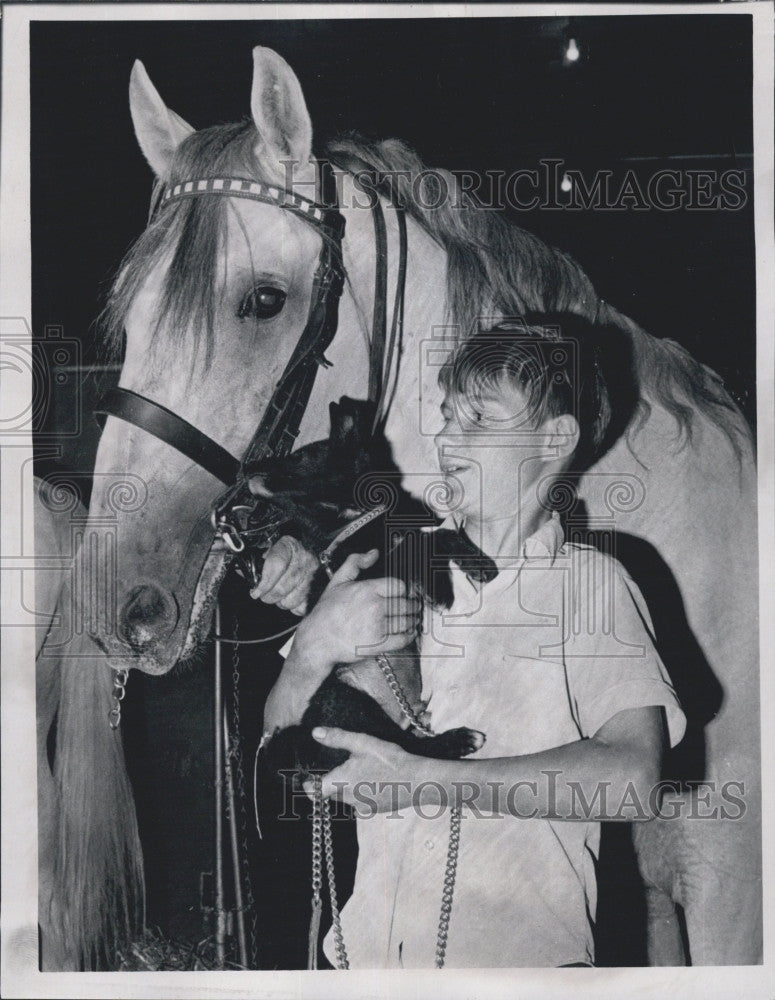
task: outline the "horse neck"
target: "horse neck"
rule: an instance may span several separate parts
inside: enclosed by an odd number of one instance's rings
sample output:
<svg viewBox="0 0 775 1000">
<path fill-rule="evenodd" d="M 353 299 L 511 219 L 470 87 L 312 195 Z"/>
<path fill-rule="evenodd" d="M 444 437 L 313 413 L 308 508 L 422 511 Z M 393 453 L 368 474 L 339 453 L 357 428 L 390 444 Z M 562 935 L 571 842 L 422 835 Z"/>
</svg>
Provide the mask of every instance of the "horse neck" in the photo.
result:
<svg viewBox="0 0 775 1000">
<path fill-rule="evenodd" d="M 447 324 L 447 254 L 411 217 L 407 216 L 407 266 L 400 350 L 396 346 L 390 385 L 399 366 L 385 430 L 398 465 L 403 471 L 435 473 L 435 457 L 428 415 L 438 413 L 440 394 L 437 383 L 438 370 L 456 334 Z M 373 219 L 362 192 L 355 189 L 353 178 L 346 174 L 342 187 L 342 212 L 346 220 L 343 254 L 347 280 L 340 305 L 338 331 L 326 355 L 333 367 L 319 371 L 315 387 L 299 436 L 299 445 L 321 437 L 321 428 L 328 428 L 328 403 L 344 395 L 362 399 L 367 397 L 376 269 L 376 242 Z M 386 225 L 388 248 L 387 303 L 387 327 L 391 330 L 399 265 L 399 225 L 396 211 L 384 198 L 381 202 Z"/>
</svg>

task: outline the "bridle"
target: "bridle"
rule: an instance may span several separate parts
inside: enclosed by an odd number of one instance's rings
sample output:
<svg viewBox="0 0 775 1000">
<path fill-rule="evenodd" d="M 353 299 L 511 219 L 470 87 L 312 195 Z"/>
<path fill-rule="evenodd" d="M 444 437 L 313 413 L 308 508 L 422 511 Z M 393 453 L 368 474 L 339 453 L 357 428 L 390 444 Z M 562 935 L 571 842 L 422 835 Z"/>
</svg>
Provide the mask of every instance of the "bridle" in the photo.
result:
<svg viewBox="0 0 775 1000">
<path fill-rule="evenodd" d="M 342 247 L 346 221 L 339 210 L 336 181 L 330 162 L 319 159 L 316 163 L 317 197 L 314 201 L 289 190 L 249 179 L 227 177 L 188 180 L 165 189 L 158 200 L 158 212 L 184 199 L 204 197 L 237 197 L 276 206 L 295 215 L 321 234 L 322 244 L 313 280 L 311 302 L 304 329 L 242 458 L 238 459 L 196 427 L 161 404 L 120 386 L 107 391 L 94 412 L 100 419 L 110 415 L 141 428 L 185 455 L 229 487 L 213 504 L 212 525 L 242 564 L 243 575 L 255 584 L 257 569 L 248 549 L 258 543 L 269 544 L 275 525 L 269 515 L 264 524 L 250 518 L 257 502 L 248 489 L 245 470 L 265 458 L 289 454 L 297 437 L 319 367 L 331 364 L 324 356 L 337 331 L 339 303 L 345 280 Z M 400 339 L 407 256 L 406 224 L 402 209 L 396 209 L 399 226 L 399 264 L 391 332 L 387 334 L 387 263 L 388 251 L 385 222 L 379 198 L 374 196 L 372 206 L 376 244 L 376 269 L 374 311 L 370 355 L 369 395 L 377 404 L 377 419 L 384 421 L 389 407 L 388 384 L 396 343 Z"/>
</svg>

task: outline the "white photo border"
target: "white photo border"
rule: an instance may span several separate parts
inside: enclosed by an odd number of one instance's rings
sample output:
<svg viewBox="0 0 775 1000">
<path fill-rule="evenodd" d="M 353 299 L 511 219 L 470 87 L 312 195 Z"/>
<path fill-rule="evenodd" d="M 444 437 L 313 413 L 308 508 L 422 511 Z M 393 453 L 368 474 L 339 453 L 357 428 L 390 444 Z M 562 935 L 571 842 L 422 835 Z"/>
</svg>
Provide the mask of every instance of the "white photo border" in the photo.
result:
<svg viewBox="0 0 775 1000">
<path fill-rule="evenodd" d="M 31 325 L 29 30 L 31 21 L 118 21 L 349 18 L 505 17 L 611 15 L 752 15 L 754 70 L 754 174 L 757 277 L 757 390 L 759 481 L 762 730 L 765 956 L 764 966 L 712 968 L 603 968 L 584 970 L 510 970 L 468 970 L 436 972 L 320 973 L 292 972 L 39 973 L 37 937 L 37 829 L 34 639 L 31 628 L 2 629 L 2 925 L 2 995 L 6 997 L 344 997 L 508 997 L 555 998 L 572 990 L 574 997 L 670 996 L 771 997 L 775 994 L 775 850 L 775 798 L 772 794 L 775 741 L 771 705 L 775 703 L 775 678 L 768 666 L 775 661 L 775 616 L 765 611 L 774 594 L 775 536 L 775 247 L 773 240 L 773 5 L 768 2 L 722 4 L 651 5 L 580 4 L 576 5 L 346 4 L 32 4 L 5 5 L 2 14 L 2 123 L 0 213 L 3 222 L 0 249 L 0 322 Z M 35 546 L 29 517 L 22 526 L 11 516 L 19 501 L 11 492 L 23 473 L 32 479 L 32 440 L 3 438 L 0 431 L 1 569 L 18 568 Z M 3 615 L 12 615 L 19 590 L 11 586 L 12 572 L 1 572 Z M 15 377 L 11 388 L 19 397 L 5 404 L 22 409 L 29 401 L 32 386 Z"/>
</svg>

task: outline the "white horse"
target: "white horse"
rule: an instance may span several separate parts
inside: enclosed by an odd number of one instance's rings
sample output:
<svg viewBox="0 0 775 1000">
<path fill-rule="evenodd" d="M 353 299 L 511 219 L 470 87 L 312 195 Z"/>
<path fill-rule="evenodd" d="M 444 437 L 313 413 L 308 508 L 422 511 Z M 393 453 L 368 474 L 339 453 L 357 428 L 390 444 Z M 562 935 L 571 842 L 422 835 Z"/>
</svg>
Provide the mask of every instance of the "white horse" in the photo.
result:
<svg viewBox="0 0 775 1000">
<path fill-rule="evenodd" d="M 647 887 L 650 956 L 652 963 L 746 963 L 760 960 L 761 937 L 755 468 L 749 431 L 716 377 L 673 342 L 656 340 L 601 300 L 577 263 L 506 221 L 465 202 L 449 173 L 426 173 L 420 160 L 399 141 L 371 144 L 353 139 L 331 145 L 325 155 L 350 170 L 366 166 L 389 180 L 381 186 L 389 252 L 388 303 L 395 301 L 399 240 L 397 204 L 406 210 L 409 235 L 401 351 L 393 358 L 395 387 L 386 430 L 409 489 L 422 494 L 436 467 L 432 440 L 441 401 L 436 372 L 451 344 L 482 320 L 533 312 L 571 312 L 615 328 L 631 356 L 641 402 L 626 432 L 579 484 L 592 526 L 616 529 L 621 558 L 631 555 L 654 574 L 629 567 L 645 591 L 671 595 L 670 613 L 685 624 L 683 645 L 672 648 L 674 630 L 656 636 L 691 717 L 691 696 L 719 683 L 724 702 L 689 719 L 704 758 L 693 777 L 716 782 L 711 804 L 719 805 L 724 781 L 744 782 L 744 815 L 737 820 L 660 819 L 638 826 L 637 847 Z M 238 457 L 245 451 L 307 318 L 322 235 L 302 218 L 276 205 L 236 197 L 180 199 L 157 213 L 125 261 L 106 312 L 116 348 L 127 337 L 119 385 L 167 407 Z M 209 508 L 224 487 L 212 474 L 136 425 L 109 416 L 99 446 L 87 532 L 97 541 L 107 509 L 103 474 L 140 476 L 148 489 L 143 509 L 118 517 L 118 568 L 114 580 L 100 580 L 99 540 L 90 546 L 90 570 L 106 594 L 115 586 L 116 612 L 91 613 L 90 640 L 114 669 L 133 667 L 159 675 L 193 653 L 207 634 L 225 562 L 223 544 L 213 542 Z M 237 176 L 315 197 L 311 123 L 298 80 L 287 64 L 271 50 L 256 48 L 249 121 L 195 131 L 163 103 L 139 62 L 131 73 L 130 104 L 138 142 L 160 185 Z M 346 223 L 343 252 L 347 277 L 335 339 L 325 355 L 333 366 L 319 370 L 297 444 L 320 438 L 327 425 L 328 402 L 344 394 L 363 398 L 367 394 L 370 322 L 375 291 L 375 236 L 372 216 L 351 173 L 341 172 L 339 196 Z M 77 718 L 105 728 L 103 705 L 80 707 Z M 675 904 L 684 910 L 690 954 L 682 948 Z M 706 673 L 688 678 L 683 672 L 690 654 Z M 697 793 L 682 791 L 674 802 L 697 805 Z M 129 808 L 109 817 L 116 826 L 125 823 Z"/>
</svg>

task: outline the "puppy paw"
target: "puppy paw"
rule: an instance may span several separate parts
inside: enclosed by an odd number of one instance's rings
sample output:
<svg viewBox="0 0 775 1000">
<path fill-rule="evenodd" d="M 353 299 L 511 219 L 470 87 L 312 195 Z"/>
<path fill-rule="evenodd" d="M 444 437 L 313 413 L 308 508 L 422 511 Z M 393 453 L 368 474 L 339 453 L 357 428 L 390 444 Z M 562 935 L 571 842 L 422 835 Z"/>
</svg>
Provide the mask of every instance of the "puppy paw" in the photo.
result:
<svg viewBox="0 0 775 1000">
<path fill-rule="evenodd" d="M 462 728 L 453 732 L 459 733 L 459 738 L 460 756 L 466 756 L 477 751 L 483 746 L 486 741 L 486 736 L 483 732 L 462 727 Z"/>
<path fill-rule="evenodd" d="M 460 727 L 437 735 L 426 740 L 423 752 L 426 756 L 430 756 L 442 759 L 459 759 L 477 751 L 484 745 L 486 738 L 484 733 L 464 727 Z"/>
</svg>

